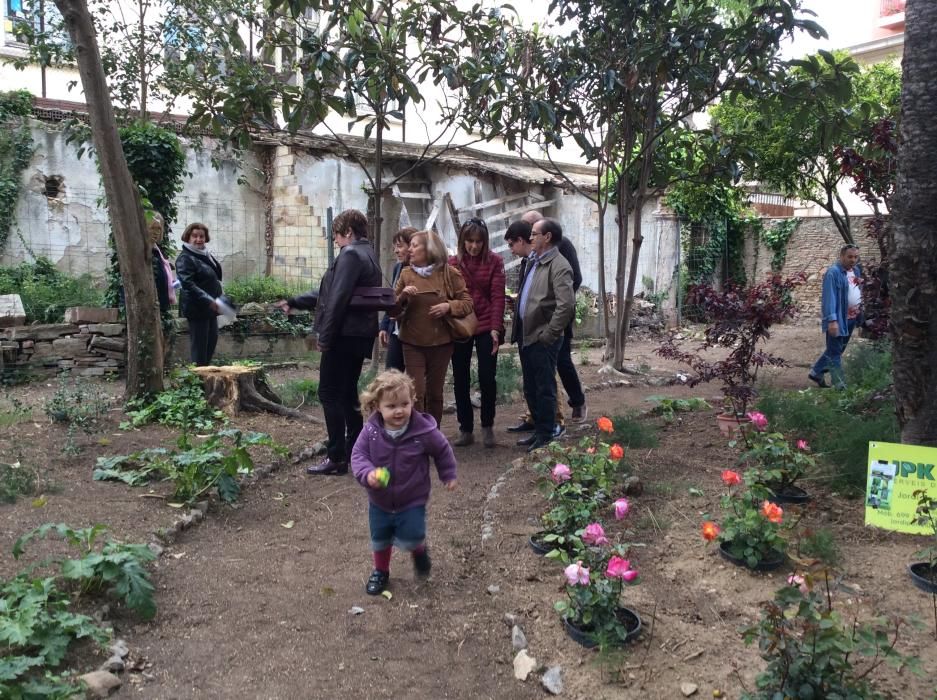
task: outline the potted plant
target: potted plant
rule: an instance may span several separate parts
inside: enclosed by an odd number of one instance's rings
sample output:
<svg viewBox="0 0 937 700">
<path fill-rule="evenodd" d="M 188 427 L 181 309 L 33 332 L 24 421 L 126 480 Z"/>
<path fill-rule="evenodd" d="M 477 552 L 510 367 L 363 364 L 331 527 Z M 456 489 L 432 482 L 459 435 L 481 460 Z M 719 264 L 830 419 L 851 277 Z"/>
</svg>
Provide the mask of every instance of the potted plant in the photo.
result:
<svg viewBox="0 0 937 700">
<path fill-rule="evenodd" d="M 783 535 L 783 508 L 767 500 L 768 490 L 757 484 L 746 485 L 737 471 L 725 470 L 722 475 L 723 482 L 731 489 L 722 497 L 721 502 L 724 513 L 721 526 L 709 520 L 702 524 L 702 536 L 707 542 L 718 541 L 720 554 L 731 563 L 757 571 L 767 571 L 779 568 L 786 560 L 787 542 Z"/>
<path fill-rule="evenodd" d="M 923 560 L 909 565 L 909 572 L 916 587 L 933 595 L 934 603 L 935 636 L 937 636 L 937 500 L 930 495 L 927 490 L 922 489 L 913 491 L 913 495 L 917 500 L 917 505 L 914 523 L 929 530 L 932 544 L 917 551 L 914 556 Z"/>
<path fill-rule="evenodd" d="M 587 648 L 598 647 L 620 646 L 637 638 L 641 630 L 641 620 L 636 612 L 621 605 L 620 600 L 623 586 L 635 584 L 639 574 L 627 557 L 627 549 L 620 545 L 610 547 L 599 545 L 587 548 L 580 559 L 568 565 L 564 570 L 567 599 L 555 602 L 555 609 L 562 614 L 567 635 Z"/>
<path fill-rule="evenodd" d="M 778 432 L 767 432 L 767 421 L 761 413 L 749 413 L 754 430 L 745 431 L 743 438 L 744 451 L 740 458 L 740 463 L 748 466 L 751 470 L 746 477 L 748 481 L 762 485 L 769 490 L 768 500 L 777 504 L 803 504 L 809 501 L 810 497 L 807 492 L 795 483 L 807 473 L 815 471 L 816 463 L 810 452 L 809 444 L 804 440 L 798 440 L 793 448 L 783 434 Z"/>
<path fill-rule="evenodd" d="M 698 307 L 710 321 L 705 331 L 703 343 L 693 352 L 684 351 L 676 345 L 676 336 L 672 335 L 657 351 L 660 356 L 680 361 L 690 366 L 696 375 L 689 379 L 689 386 L 716 380 L 721 382 L 726 404 L 723 412 L 717 419 L 724 433 L 738 431 L 746 416 L 748 407 L 757 395 L 756 386 L 759 370 L 765 366 L 785 366 L 783 359 L 765 352 L 761 347 L 770 336 L 770 329 L 773 325 L 795 317 L 796 311 L 790 301 L 792 290 L 804 282 L 805 276 L 800 274 L 786 279 L 775 279 L 745 288 L 728 283 L 722 291 L 708 284 L 693 285 L 688 289 L 687 304 Z M 729 353 L 720 360 L 710 360 L 705 354 L 714 348 L 725 348 Z"/>
</svg>

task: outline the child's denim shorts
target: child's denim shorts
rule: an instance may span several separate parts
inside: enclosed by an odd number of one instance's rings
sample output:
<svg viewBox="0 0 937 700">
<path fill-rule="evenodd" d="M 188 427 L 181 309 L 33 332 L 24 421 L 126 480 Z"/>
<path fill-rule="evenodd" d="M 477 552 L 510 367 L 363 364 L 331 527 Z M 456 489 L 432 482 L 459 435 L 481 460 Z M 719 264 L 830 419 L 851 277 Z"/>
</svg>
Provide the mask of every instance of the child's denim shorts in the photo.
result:
<svg viewBox="0 0 937 700">
<path fill-rule="evenodd" d="M 371 540 L 371 550 L 376 551 L 382 551 L 393 545 L 403 550 L 412 550 L 423 544 L 426 534 L 426 505 L 419 506 L 395 513 L 386 512 L 371 503 L 369 507 L 369 524 Z"/>
</svg>

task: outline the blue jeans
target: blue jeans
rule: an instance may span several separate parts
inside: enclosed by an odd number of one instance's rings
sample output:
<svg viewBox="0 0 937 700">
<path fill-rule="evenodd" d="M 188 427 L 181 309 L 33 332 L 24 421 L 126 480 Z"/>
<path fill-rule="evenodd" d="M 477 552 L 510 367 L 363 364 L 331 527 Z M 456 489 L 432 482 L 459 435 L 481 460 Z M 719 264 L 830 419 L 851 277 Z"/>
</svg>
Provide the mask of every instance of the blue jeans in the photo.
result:
<svg viewBox="0 0 937 700">
<path fill-rule="evenodd" d="M 426 505 L 418 506 L 394 513 L 385 511 L 369 502 L 369 525 L 372 551 L 383 551 L 393 544 L 403 550 L 412 551 L 424 543 L 426 535 Z"/>
<path fill-rule="evenodd" d="M 856 324 L 852 321 L 847 321 L 846 329 L 847 334 L 834 337 L 825 333 L 826 347 L 825 351 L 818 359 L 811 371 L 814 376 L 821 377 L 826 371 L 830 371 L 833 385 L 839 388 L 845 387 L 845 380 L 841 360 Z"/>
<path fill-rule="evenodd" d="M 553 437 L 557 404 L 557 391 L 556 374 L 558 353 L 563 342 L 563 337 L 548 345 L 537 341 L 519 351 L 522 370 L 524 395 L 533 420 L 537 440 L 548 441 Z"/>
</svg>

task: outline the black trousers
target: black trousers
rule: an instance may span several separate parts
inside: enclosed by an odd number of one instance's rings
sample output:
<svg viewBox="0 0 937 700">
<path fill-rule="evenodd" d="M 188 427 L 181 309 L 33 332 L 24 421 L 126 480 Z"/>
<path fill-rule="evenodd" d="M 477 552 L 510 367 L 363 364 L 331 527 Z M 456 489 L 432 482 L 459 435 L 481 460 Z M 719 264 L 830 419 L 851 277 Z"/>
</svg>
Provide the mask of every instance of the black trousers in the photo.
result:
<svg viewBox="0 0 937 700">
<path fill-rule="evenodd" d="M 205 366 L 210 365 L 217 345 L 218 333 L 217 316 L 205 319 L 187 319 L 189 331 L 190 355 L 191 362 L 198 366 Z"/>
<path fill-rule="evenodd" d="M 405 363 L 403 353 L 403 347 L 399 339 L 396 335 L 389 333 L 388 342 L 386 353 L 385 366 L 386 369 L 396 369 L 402 372 L 405 372 Z"/>
<path fill-rule="evenodd" d="M 557 371 L 563 386 L 568 396 L 568 403 L 570 407 L 577 408 L 585 405 L 585 398 L 579 377 L 571 356 L 571 347 L 572 333 L 571 328 L 567 328 L 557 358 Z"/>
<path fill-rule="evenodd" d="M 373 338 L 344 336 L 336 338 L 334 344 L 321 357 L 318 396 L 323 408 L 328 437 L 327 448 L 329 460 L 338 463 L 346 463 L 350 457 L 352 448 L 363 426 L 363 420 L 360 410 L 357 385 L 365 358 L 370 356 L 373 344 Z"/>
<path fill-rule="evenodd" d="M 563 339 L 561 338 L 550 345 L 536 342 L 519 350 L 523 377 L 523 386 L 525 398 L 534 423 L 537 438 L 542 441 L 549 441 L 553 436 L 557 403 L 557 385 L 556 380 L 557 358 Z"/>
<path fill-rule="evenodd" d="M 497 355 L 492 355 L 493 343 L 490 331 L 473 336 L 467 341 L 454 344 L 454 350 L 452 358 L 452 366 L 457 418 L 461 432 L 472 432 L 474 427 L 474 408 L 471 401 L 470 369 L 473 349 L 477 349 L 478 365 L 478 379 L 481 396 L 480 420 L 482 428 L 493 427 L 497 394 L 496 372 L 497 368 Z"/>
</svg>

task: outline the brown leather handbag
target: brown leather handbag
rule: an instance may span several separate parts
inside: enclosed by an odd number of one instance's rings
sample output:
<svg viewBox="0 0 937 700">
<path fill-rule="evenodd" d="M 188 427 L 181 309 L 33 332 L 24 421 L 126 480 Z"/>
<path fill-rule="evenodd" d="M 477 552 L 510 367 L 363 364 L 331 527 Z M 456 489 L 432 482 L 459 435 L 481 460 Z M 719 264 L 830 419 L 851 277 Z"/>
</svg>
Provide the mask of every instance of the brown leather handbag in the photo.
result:
<svg viewBox="0 0 937 700">
<path fill-rule="evenodd" d="M 454 317 L 451 313 L 443 317 L 449 327 L 452 337 L 455 342 L 463 342 L 472 338 L 476 333 L 478 326 L 478 320 L 476 315 L 473 310 L 466 316 L 459 318 Z M 455 296 L 450 276 L 450 265 L 445 263 L 444 274 L 444 284 L 446 295 L 448 300 L 454 300 Z"/>
</svg>

